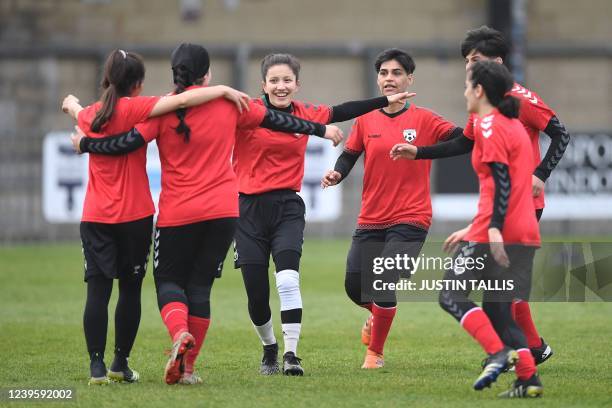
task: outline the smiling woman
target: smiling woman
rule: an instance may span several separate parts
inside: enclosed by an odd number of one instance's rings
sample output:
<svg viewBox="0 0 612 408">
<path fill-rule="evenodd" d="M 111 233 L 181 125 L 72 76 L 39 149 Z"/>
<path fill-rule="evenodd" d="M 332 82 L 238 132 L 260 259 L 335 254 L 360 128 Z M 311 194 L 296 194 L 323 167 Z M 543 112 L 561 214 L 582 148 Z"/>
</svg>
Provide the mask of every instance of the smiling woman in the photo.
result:
<svg viewBox="0 0 612 408">
<path fill-rule="evenodd" d="M 235 267 L 241 269 L 248 297 L 248 307 L 250 318 L 263 344 L 263 358 L 260 370 L 261 374 L 268 375 L 278 373 L 278 346 L 274 334 L 269 303 L 269 286 L 268 269 L 269 259 L 271 254 L 276 267 L 276 283 L 281 303 L 281 319 L 284 341 L 283 373 L 287 375 L 303 375 L 303 369 L 297 356 L 297 346 L 301 330 L 302 308 L 299 268 L 305 223 L 305 204 L 297 193 L 301 190 L 308 134 L 296 134 L 296 138 L 288 138 L 280 133 L 260 128 L 252 130 L 243 130 L 237 138 L 233 156 L 233 166 L 239 181 L 240 201 L 240 213 L 235 240 Z M 297 58 L 288 54 L 269 54 L 262 60 L 261 67 L 263 96 L 257 103 L 273 110 L 291 113 L 296 116 L 318 122 L 327 123 L 346 121 L 373 110 L 397 103 L 404 104 L 409 94 L 390 92 L 381 97 L 366 100 L 349 102 L 335 106 L 315 105 L 293 100 L 300 88 L 299 76 L 301 67 Z"/>
</svg>

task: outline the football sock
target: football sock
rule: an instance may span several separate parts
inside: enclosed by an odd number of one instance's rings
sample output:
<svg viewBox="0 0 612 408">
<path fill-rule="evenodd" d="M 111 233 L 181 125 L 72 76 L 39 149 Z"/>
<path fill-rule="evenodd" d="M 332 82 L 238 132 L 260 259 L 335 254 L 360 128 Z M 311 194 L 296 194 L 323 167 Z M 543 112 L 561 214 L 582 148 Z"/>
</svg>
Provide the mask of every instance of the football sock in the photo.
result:
<svg viewBox="0 0 612 408">
<path fill-rule="evenodd" d="M 532 318 L 529 303 L 526 301 L 519 300 L 512 303 L 512 317 L 523 332 L 527 340 L 528 346 L 530 348 L 536 348 L 542 346 L 541 338 L 536 328 Z"/>
<path fill-rule="evenodd" d="M 460 321 L 460 325 L 479 343 L 486 353 L 493 354 L 502 350 L 504 346 L 502 342 L 491 323 L 488 317 L 480 307 L 475 307 L 466 312 Z"/>
<path fill-rule="evenodd" d="M 183 332 L 188 332 L 189 329 L 188 324 L 188 308 L 186 304 L 179 302 L 170 302 L 162 307 L 161 314 L 162 319 L 168 330 L 168 331 L 174 343 Z"/>
<path fill-rule="evenodd" d="M 187 353 L 185 363 L 185 374 L 193 374 L 195 362 L 199 354 L 206 336 L 210 323 L 211 319 L 188 315 L 188 324 L 189 332 L 195 337 L 195 346 Z"/>
<path fill-rule="evenodd" d="M 301 323 L 282 323 L 282 327 L 284 343 L 284 353 L 291 352 L 297 355 L 297 347 L 300 335 L 301 329 Z"/>
<path fill-rule="evenodd" d="M 372 314 L 373 316 L 371 328 L 371 334 L 370 343 L 368 347 L 371 350 L 379 354 L 383 354 L 383 349 L 395 315 L 398 307 L 383 308 L 373 303 L 371 307 Z"/>
<path fill-rule="evenodd" d="M 273 329 L 272 318 L 268 322 L 260 326 L 254 325 L 254 327 L 263 345 L 269 345 L 277 343 L 274 333 Z"/>
<path fill-rule="evenodd" d="M 532 354 L 530 350 L 525 348 L 517 350 L 519 355 L 519 360 L 515 367 L 517 378 L 522 380 L 526 380 L 530 378 L 536 371 L 535 361 Z"/>
</svg>

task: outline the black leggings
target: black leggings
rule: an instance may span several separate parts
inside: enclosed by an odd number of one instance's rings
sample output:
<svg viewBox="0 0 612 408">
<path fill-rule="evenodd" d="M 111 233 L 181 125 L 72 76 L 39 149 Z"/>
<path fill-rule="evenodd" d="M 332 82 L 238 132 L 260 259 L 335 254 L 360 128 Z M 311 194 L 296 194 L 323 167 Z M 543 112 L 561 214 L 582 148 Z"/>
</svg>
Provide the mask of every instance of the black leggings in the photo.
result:
<svg viewBox="0 0 612 408">
<path fill-rule="evenodd" d="M 88 351 L 92 355 L 96 353 L 103 356 L 105 351 L 108 322 L 108 306 L 113 286 L 113 280 L 100 275 L 88 278 L 87 284 L 87 297 L 83 319 L 84 329 Z M 135 279 L 127 277 L 119 279 L 119 294 L 115 312 L 115 352 L 118 356 L 126 359 L 129 355 L 135 340 L 139 326 L 141 315 L 141 299 L 142 277 Z"/>
<path fill-rule="evenodd" d="M 211 315 L 210 297 L 211 291 L 215 278 L 220 277 L 223 264 L 235 232 L 236 218 L 221 218 L 174 227 L 165 227 L 156 229 L 154 248 L 154 262 L 158 261 L 154 274 L 159 310 L 172 301 L 187 304 L 190 315 L 209 319 Z"/>
<path fill-rule="evenodd" d="M 254 325 L 261 326 L 270 320 L 271 316 L 271 310 L 269 305 L 270 293 L 270 288 L 268 272 L 268 267 L 265 265 L 251 264 L 241 265 L 241 270 L 248 299 L 248 307 L 250 318 Z M 287 269 L 299 271 L 300 252 L 291 250 L 281 252 L 274 257 L 275 266 L 277 271 L 281 271 Z M 302 316 L 302 309 L 294 309 L 281 312 L 281 323 L 300 323 Z"/>
<path fill-rule="evenodd" d="M 444 276 L 444 280 L 451 281 L 487 280 L 491 282 L 501 282 L 507 279 L 512 279 L 516 290 L 508 292 L 484 291 L 483 296 L 482 308 L 489 318 L 493 326 L 503 343 L 515 349 L 526 348 L 527 344 L 524 334 L 512 318 L 511 313 L 511 305 L 514 298 L 523 298 L 530 287 L 531 267 L 535 250 L 529 247 L 514 245 L 516 246 L 505 246 L 511 263 L 509 268 L 501 268 L 495 261 L 489 250 L 489 244 L 463 243 L 457 253 L 455 261 L 460 258 L 485 259 L 484 263 L 485 267 L 481 270 L 464 268 L 455 270 L 451 269 L 447 270 Z M 466 290 L 442 290 L 439 294 L 439 305 L 459 322 L 469 311 L 478 306 L 468 298 L 471 291 L 468 285 Z"/>
</svg>

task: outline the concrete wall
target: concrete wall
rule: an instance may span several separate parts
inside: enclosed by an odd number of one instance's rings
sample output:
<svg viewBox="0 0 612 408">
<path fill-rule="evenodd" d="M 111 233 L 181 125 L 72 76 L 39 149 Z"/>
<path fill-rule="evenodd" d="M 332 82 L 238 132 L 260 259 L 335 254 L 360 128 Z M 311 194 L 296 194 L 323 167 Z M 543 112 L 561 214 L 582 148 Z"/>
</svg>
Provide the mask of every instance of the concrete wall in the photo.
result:
<svg viewBox="0 0 612 408">
<path fill-rule="evenodd" d="M 190 41 L 212 46 L 245 44 L 289 47 L 310 44 L 342 44 L 387 46 L 430 42 L 457 48 L 457 58 L 416 57 L 415 103 L 431 108 L 462 126 L 465 120 L 465 104 L 463 98 L 464 65 L 458 54 L 458 45 L 465 32 L 486 22 L 485 0 L 388 0 L 368 1 L 338 0 L 239 0 L 237 8 L 227 7 L 232 1 L 202 0 L 201 17 L 189 23 L 181 18 L 180 1 L 158 0 L 2 0 L 0 4 L 0 49 L 10 47 L 86 47 L 174 46 L 177 42 Z M 93 58 L 31 56 L 27 58 L 3 58 L 0 63 L 0 241 L 30 239 L 75 237 L 76 227 L 46 224 L 41 215 L 41 138 L 49 131 L 70 129 L 71 121 L 59 111 L 59 104 L 64 95 L 75 92 L 85 105 L 95 100 L 101 63 Z M 612 61 L 609 57 L 543 58 L 533 56 L 527 60 L 527 85 L 536 91 L 556 110 L 569 129 L 612 129 Z M 553 44 L 608 44 L 612 37 L 612 3 L 605 0 L 534 0 L 528 2 L 528 42 Z M 357 57 L 307 56 L 302 58 L 301 99 L 330 104 L 369 96 L 364 78 L 375 73 Z M 332 225 L 309 225 L 312 234 L 347 234 L 352 229 L 358 208 L 360 188 L 358 163 L 353 179 L 347 181 L 343 200 L 345 211 L 339 222 Z M 147 58 L 146 94 L 163 94 L 171 89 L 168 58 Z M 551 223 L 544 226 L 551 231 L 611 232 L 609 223 Z M 232 84 L 232 60 L 218 57 L 213 60 L 213 83 Z M 247 64 L 246 91 L 254 96 L 260 92 L 259 58 L 251 58 Z M 448 231 L 449 225 L 434 225 L 434 231 Z M 348 132 L 349 123 L 342 126 Z"/>
</svg>

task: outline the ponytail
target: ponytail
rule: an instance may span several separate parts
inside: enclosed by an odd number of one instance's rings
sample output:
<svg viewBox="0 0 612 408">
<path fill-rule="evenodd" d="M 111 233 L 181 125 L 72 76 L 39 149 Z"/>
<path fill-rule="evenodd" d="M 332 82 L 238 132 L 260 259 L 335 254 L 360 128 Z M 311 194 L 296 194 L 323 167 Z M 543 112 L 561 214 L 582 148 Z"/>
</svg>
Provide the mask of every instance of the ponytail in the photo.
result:
<svg viewBox="0 0 612 408">
<path fill-rule="evenodd" d="M 496 107 L 500 113 L 509 118 L 519 118 L 519 109 L 520 103 L 518 99 L 514 97 L 509 94 L 506 94 Z"/>
<path fill-rule="evenodd" d="M 103 125 L 109 120 L 113 113 L 116 104 L 119 98 L 118 97 L 115 85 L 109 84 L 107 88 L 103 92 L 101 98 L 102 106 L 96 113 L 96 115 L 92 123 L 91 128 L 92 131 L 98 133 L 100 132 Z"/>
<path fill-rule="evenodd" d="M 122 50 L 115 50 L 110 53 L 105 62 L 102 82 L 101 85 L 103 92 L 100 99 L 102 104 L 101 108 L 97 112 L 91 126 L 93 132 L 99 133 L 103 127 L 111 118 L 119 98 L 130 95 L 134 88 L 143 82 L 145 74 L 145 70 L 144 63 L 140 55 Z"/>
<path fill-rule="evenodd" d="M 175 86 L 175 94 L 179 94 L 185 91 L 186 88 L 194 84 L 194 80 L 191 76 L 190 72 L 182 66 L 173 67 L 173 74 Z M 184 142 L 188 144 L 190 137 L 190 128 L 185 121 L 185 118 L 187 110 L 186 108 L 176 109 L 176 113 L 179 123 L 175 130 L 179 135 L 184 134 Z"/>
</svg>

